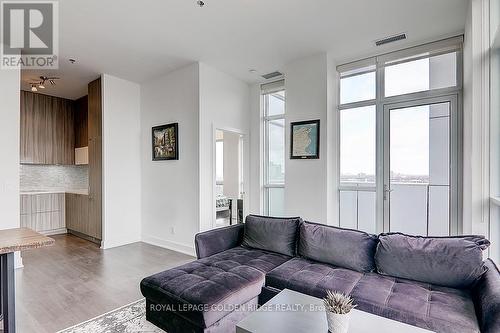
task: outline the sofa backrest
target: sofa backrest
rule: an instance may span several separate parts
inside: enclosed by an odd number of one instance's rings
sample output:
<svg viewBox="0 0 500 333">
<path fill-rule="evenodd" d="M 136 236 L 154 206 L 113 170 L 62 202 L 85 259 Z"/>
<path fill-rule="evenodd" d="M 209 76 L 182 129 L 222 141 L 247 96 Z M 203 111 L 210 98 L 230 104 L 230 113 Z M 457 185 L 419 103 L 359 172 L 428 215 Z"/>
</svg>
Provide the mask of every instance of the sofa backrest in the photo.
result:
<svg viewBox="0 0 500 333">
<path fill-rule="evenodd" d="M 240 245 L 242 241 L 244 232 L 244 224 L 237 224 L 202 232 L 195 235 L 195 247 L 198 260 L 224 251 Z"/>
<path fill-rule="evenodd" d="M 484 274 L 487 269 L 483 262 L 482 253 L 491 243 L 482 236 L 425 237 L 407 235 L 400 233 L 388 233 L 379 235 L 379 241 L 375 255 L 375 260 L 378 273 L 395 277 L 403 278 L 453 288 L 466 289 L 472 287 L 477 280 Z"/>
<path fill-rule="evenodd" d="M 317 261 L 361 272 L 369 272 L 375 270 L 374 256 L 377 244 L 377 236 L 356 230 L 342 228 L 307 222 L 301 222 L 299 230 L 298 254 L 303 257 Z"/>
<path fill-rule="evenodd" d="M 298 217 L 288 218 L 280 218 L 252 215 L 247 215 L 245 223 L 245 227 L 242 245 L 247 247 L 265 250 L 291 256 L 296 256 L 296 247 L 299 222 L 302 220 Z"/>
</svg>

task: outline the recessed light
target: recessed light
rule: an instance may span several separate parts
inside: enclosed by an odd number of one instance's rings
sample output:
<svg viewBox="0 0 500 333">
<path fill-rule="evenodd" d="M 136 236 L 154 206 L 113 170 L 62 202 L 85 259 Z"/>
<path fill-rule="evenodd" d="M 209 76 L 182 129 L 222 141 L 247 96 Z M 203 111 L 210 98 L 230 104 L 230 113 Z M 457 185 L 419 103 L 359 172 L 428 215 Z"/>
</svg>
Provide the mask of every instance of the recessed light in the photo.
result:
<svg viewBox="0 0 500 333">
<path fill-rule="evenodd" d="M 75 59 L 71 58 L 70 57 L 69 61 L 72 65 L 73 64 L 77 61 Z"/>
<path fill-rule="evenodd" d="M 205 6 L 205 2 L 201 0 L 199 0 L 196 2 L 199 7 L 204 7 Z"/>
<path fill-rule="evenodd" d="M 253 74 L 258 72 L 256 71 L 258 70 L 253 69 L 249 69 L 249 72 Z"/>
</svg>

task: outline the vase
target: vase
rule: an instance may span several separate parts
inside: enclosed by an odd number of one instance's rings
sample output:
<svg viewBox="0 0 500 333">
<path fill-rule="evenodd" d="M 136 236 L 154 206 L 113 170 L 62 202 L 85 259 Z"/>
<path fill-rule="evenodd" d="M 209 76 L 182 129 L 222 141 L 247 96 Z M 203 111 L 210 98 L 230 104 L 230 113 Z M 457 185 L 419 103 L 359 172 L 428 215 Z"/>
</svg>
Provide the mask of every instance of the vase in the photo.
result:
<svg viewBox="0 0 500 333">
<path fill-rule="evenodd" d="M 328 329 L 330 333 L 347 333 L 349 327 L 350 313 L 344 314 L 338 314 L 330 312 L 327 311 L 326 314 L 328 326 Z"/>
</svg>

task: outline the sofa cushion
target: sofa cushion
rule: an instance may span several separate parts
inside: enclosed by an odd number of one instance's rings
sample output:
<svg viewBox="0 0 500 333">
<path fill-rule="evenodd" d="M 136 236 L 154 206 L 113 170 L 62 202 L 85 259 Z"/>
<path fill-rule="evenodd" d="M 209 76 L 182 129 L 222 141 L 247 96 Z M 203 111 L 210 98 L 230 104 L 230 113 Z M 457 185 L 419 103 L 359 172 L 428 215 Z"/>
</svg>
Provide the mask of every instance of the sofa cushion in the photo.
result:
<svg viewBox="0 0 500 333">
<path fill-rule="evenodd" d="M 209 257 L 198 260 L 202 264 L 228 269 L 232 269 L 241 265 L 248 266 L 259 270 L 264 273 L 266 273 L 279 266 L 285 262 L 291 259 L 291 257 L 284 255 L 267 251 L 256 249 L 252 249 L 239 246 L 211 256 Z"/>
<path fill-rule="evenodd" d="M 375 265 L 374 256 L 377 244 L 377 236 L 360 231 L 323 225 L 307 222 L 301 222 L 299 230 L 298 254 L 309 259 L 342 267 L 347 268 L 360 272 L 369 272 L 375 270 Z"/>
<path fill-rule="evenodd" d="M 386 276 L 375 273 L 367 273 L 358 281 L 351 294 L 358 305 L 358 309 L 435 332 L 446 333 L 479 333 L 480 330 L 472 297 L 469 290 L 448 288 L 430 284 Z"/>
<path fill-rule="evenodd" d="M 141 291 L 145 297 L 154 303 L 167 306 L 180 315 L 200 327 L 209 327 L 234 309 L 234 306 L 244 304 L 259 295 L 264 282 L 264 274 L 291 258 L 286 256 L 259 250 L 246 249 L 242 247 L 238 247 L 150 276 L 141 281 Z"/>
<path fill-rule="evenodd" d="M 482 251 L 489 246 L 489 242 L 483 236 L 430 237 L 411 236 L 399 233 L 380 234 L 375 257 L 378 272 L 382 274 L 396 277 L 405 278 L 452 288 L 469 288 L 487 271 L 482 258 Z"/>
<path fill-rule="evenodd" d="M 375 273 L 362 273 L 301 258 L 294 258 L 266 274 L 266 286 L 278 289 L 286 288 L 321 298 L 325 297 L 327 290 L 333 290 L 352 295 L 359 310 L 364 311 L 437 332 L 446 333 L 479 333 L 479 328 L 471 296 L 468 291 L 448 288 L 402 279 L 385 276 Z"/>
<path fill-rule="evenodd" d="M 329 289 L 349 294 L 358 281 L 362 278 L 363 273 L 343 268 L 333 266 L 301 258 L 294 258 L 266 274 L 266 286 L 280 289 L 290 289 L 317 297 L 324 297 L 327 289 Z"/>
<path fill-rule="evenodd" d="M 298 227 L 301 218 L 279 218 L 250 215 L 246 218 L 244 234 L 242 245 L 252 248 L 260 249 L 274 252 L 290 256 L 294 256 L 296 253 L 296 247 Z"/>
</svg>

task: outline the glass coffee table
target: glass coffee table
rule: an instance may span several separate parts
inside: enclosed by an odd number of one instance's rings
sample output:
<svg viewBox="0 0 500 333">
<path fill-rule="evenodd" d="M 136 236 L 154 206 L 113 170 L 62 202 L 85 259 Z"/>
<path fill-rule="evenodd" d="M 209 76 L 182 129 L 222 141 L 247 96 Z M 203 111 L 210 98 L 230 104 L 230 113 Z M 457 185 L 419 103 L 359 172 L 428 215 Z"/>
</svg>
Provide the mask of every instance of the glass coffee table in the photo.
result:
<svg viewBox="0 0 500 333">
<path fill-rule="evenodd" d="M 256 311 L 248 316 L 237 324 L 236 329 L 236 333 L 295 333 L 328 332 L 326 317 L 323 307 L 323 302 L 321 299 L 290 290 L 286 288 Z M 370 333 L 374 332 L 395 333 L 430 333 L 431 331 L 420 328 L 382 317 L 358 310 L 354 309 L 351 315 L 348 333 Z"/>
</svg>

